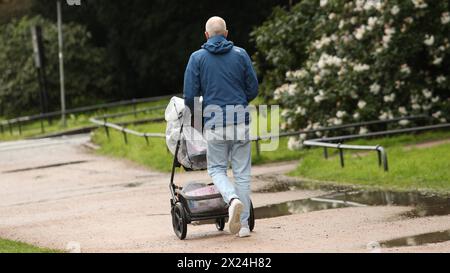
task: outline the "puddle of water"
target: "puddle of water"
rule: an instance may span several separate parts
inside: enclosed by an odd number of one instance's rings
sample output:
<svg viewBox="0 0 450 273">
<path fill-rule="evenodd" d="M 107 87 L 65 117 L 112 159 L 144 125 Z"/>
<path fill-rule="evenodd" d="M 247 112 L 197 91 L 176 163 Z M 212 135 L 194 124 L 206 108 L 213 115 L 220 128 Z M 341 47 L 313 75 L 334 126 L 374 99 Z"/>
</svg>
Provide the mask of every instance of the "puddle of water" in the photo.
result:
<svg viewBox="0 0 450 273">
<path fill-rule="evenodd" d="M 349 202 L 354 202 L 374 206 L 411 206 L 415 208 L 412 211 L 405 213 L 404 216 L 411 217 L 418 217 L 433 216 L 446 215 L 450 214 L 450 197 L 445 197 L 433 195 L 428 195 L 416 192 L 403 192 L 381 191 L 356 191 L 352 192 L 347 192 L 331 194 L 325 197 Z"/>
<path fill-rule="evenodd" d="M 417 246 L 429 244 L 440 243 L 450 240 L 450 230 L 445 230 L 447 231 L 442 231 L 422 234 L 418 235 L 399 238 L 382 242 L 381 241 L 381 246 L 387 248 Z"/>
<path fill-rule="evenodd" d="M 325 210 L 353 206 L 353 204 L 349 204 L 344 202 L 334 202 L 333 200 L 319 199 L 313 199 L 307 199 L 291 201 L 259 207 L 254 209 L 255 217 L 256 219 L 271 218 L 289 215 L 302 213 L 306 213 L 314 211 Z"/>
<path fill-rule="evenodd" d="M 378 191 L 354 191 L 352 192 L 344 192 L 334 193 L 316 198 L 297 200 L 255 208 L 255 215 L 256 219 L 269 218 L 329 209 L 359 206 L 411 206 L 415 208 L 411 211 L 406 213 L 402 216 L 413 217 L 436 216 L 450 214 L 450 197 L 431 196 L 419 193 Z"/>
</svg>

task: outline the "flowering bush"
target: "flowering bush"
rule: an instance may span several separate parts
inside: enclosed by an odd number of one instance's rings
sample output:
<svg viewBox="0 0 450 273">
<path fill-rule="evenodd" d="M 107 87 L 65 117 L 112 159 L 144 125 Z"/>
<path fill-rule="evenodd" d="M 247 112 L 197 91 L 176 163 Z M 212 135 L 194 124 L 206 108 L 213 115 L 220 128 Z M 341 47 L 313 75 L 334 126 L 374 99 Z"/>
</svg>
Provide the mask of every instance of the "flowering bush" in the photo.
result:
<svg viewBox="0 0 450 273">
<path fill-rule="evenodd" d="M 253 33 L 259 51 L 256 57 L 258 68 L 265 76 L 264 87 L 278 85 L 272 96 L 286 109 L 282 113 L 286 122 L 282 125 L 283 129 L 315 128 L 365 120 L 378 119 L 382 120 L 394 117 L 418 114 L 428 114 L 445 123 L 450 117 L 450 17 L 448 1 L 415 0 L 392 0 L 388 1 L 366 0 L 347 1 L 343 0 L 303 0 L 289 12 L 278 10 L 272 18 Z M 295 139 L 290 140 L 290 147 L 299 146 Z M 359 133 L 366 133 L 369 128 L 361 128 Z M 408 121 L 402 121 L 399 126 L 406 126 Z"/>
</svg>

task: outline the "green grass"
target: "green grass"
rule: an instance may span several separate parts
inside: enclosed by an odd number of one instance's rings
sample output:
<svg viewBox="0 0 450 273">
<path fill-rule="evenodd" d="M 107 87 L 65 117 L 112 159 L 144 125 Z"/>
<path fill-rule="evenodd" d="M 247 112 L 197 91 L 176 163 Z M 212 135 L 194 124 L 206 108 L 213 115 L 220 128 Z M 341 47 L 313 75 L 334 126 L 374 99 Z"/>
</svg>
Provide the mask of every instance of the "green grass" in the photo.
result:
<svg viewBox="0 0 450 273">
<path fill-rule="evenodd" d="M 155 138 L 149 138 L 149 145 L 147 145 L 144 138 L 128 135 L 128 143 L 126 146 L 122 133 L 115 130 L 110 130 L 110 139 L 107 138 L 104 129 L 97 129 L 94 133 L 93 138 L 93 142 L 100 145 L 101 149 L 98 151 L 100 154 L 129 159 L 138 163 L 160 171 L 169 171 L 172 163 L 173 158 L 166 147 L 165 139 Z M 142 132 L 157 133 L 164 133 L 165 129 L 165 123 L 153 123 L 137 126 L 129 126 L 128 128 Z"/>
<path fill-rule="evenodd" d="M 159 171 L 170 172 L 171 168 L 173 157 L 166 147 L 165 139 L 149 138 L 149 145 L 146 144 L 145 139 L 129 135 L 128 138 L 129 142 L 126 146 L 122 133 L 114 130 L 110 130 L 110 137 L 109 141 L 106 135 L 104 129 L 99 129 L 94 132 L 93 141 L 101 147 L 98 152 L 101 154 L 121 158 L 125 158 Z M 306 152 L 302 151 L 291 151 L 287 149 L 287 139 L 282 137 L 277 150 L 269 152 L 261 152 L 261 156 L 257 156 L 255 143 L 252 144 L 252 158 L 255 165 L 272 162 L 298 159 Z M 165 132 L 166 123 L 162 122 L 128 127 L 128 128 L 142 132 L 161 133 Z"/>
<path fill-rule="evenodd" d="M 81 128 L 93 125 L 89 120 L 92 116 L 98 116 L 106 114 L 110 114 L 133 111 L 133 106 L 121 106 L 108 109 L 107 111 L 101 110 L 95 112 L 75 114 L 71 114 L 67 116 L 67 126 L 63 127 L 60 119 L 53 119 L 50 125 L 47 119 L 44 122 L 45 134 Z M 42 135 L 40 120 L 22 125 L 22 134 L 19 134 L 19 130 L 17 124 L 13 128 L 13 133 L 11 134 L 8 127 L 4 127 L 4 133 L 0 133 L 0 141 L 16 140 L 30 137 Z M 139 113 L 135 116 L 131 115 L 107 120 L 110 122 L 125 122 L 139 119 L 161 117 L 165 114 L 163 109 Z M 168 99 L 137 104 L 137 110 L 154 106 L 167 105 Z M 4 118 L 0 118 L 0 120 L 4 120 Z"/>
<path fill-rule="evenodd" d="M 324 159 L 322 149 L 314 149 L 304 155 L 299 167 L 289 175 L 324 181 L 329 181 L 341 184 L 351 184 L 355 185 L 400 190 L 419 190 L 441 192 L 450 192 L 450 144 L 442 144 L 434 147 L 422 148 L 411 147 L 410 149 L 405 149 L 405 145 L 411 145 L 428 141 L 450 138 L 450 132 L 434 132 L 415 135 L 404 135 L 380 139 L 368 140 L 359 140 L 351 143 L 372 145 L 377 144 L 384 146 L 387 150 L 389 165 L 389 172 L 384 172 L 379 168 L 376 153 L 372 152 L 359 155 L 355 152 L 345 152 L 345 168 L 341 168 L 337 152 L 332 153 L 328 160 Z"/>
<path fill-rule="evenodd" d="M 45 248 L 42 248 L 30 245 L 25 243 L 8 240 L 2 239 L 0 239 L 0 253 L 57 253 L 61 251 L 59 251 Z"/>
<path fill-rule="evenodd" d="M 360 154 L 349 151 L 345 151 L 345 159 L 346 167 L 341 169 L 337 152 L 330 150 L 330 158 L 325 161 L 321 149 L 312 149 L 297 151 L 290 151 L 287 147 L 287 138 L 281 138 L 277 150 L 269 152 L 263 150 L 258 158 L 254 142 L 252 156 L 254 165 L 280 161 L 301 159 L 301 163 L 297 169 L 289 175 L 325 181 L 330 181 L 342 184 L 355 184 L 363 186 L 374 186 L 384 188 L 404 190 L 415 190 L 450 191 L 450 144 L 443 144 L 436 147 L 404 149 L 405 145 L 411 145 L 428 141 L 450 138 L 450 132 L 433 132 L 415 135 L 403 135 L 378 139 L 353 141 L 352 144 L 383 145 L 387 150 L 390 170 L 386 173 L 378 167 L 377 157 L 375 152 Z M 100 153 L 106 155 L 122 158 L 126 158 L 156 170 L 166 172 L 170 171 L 173 157 L 168 151 L 164 139 L 158 139 L 150 138 L 148 146 L 143 138 L 129 136 L 129 144 L 125 146 L 122 134 L 116 131 L 111 131 L 111 140 L 107 139 L 103 129 L 98 129 L 94 134 L 93 141 L 101 146 Z M 154 123 L 145 125 L 129 127 L 142 132 L 165 132 L 165 123 Z"/>
</svg>

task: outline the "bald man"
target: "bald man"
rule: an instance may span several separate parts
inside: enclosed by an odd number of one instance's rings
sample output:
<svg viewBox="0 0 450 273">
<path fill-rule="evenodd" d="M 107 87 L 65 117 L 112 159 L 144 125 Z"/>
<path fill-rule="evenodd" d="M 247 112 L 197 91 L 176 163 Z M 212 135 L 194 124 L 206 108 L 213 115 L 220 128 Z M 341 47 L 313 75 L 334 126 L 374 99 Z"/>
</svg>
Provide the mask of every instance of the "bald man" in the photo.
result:
<svg viewBox="0 0 450 273">
<path fill-rule="evenodd" d="M 205 28 L 205 36 L 207 41 L 202 48 L 191 55 L 185 72 L 184 85 L 184 97 L 186 106 L 193 112 L 197 113 L 199 109 L 194 109 L 194 102 L 197 97 L 203 97 L 202 105 L 203 109 L 204 134 L 208 142 L 207 156 L 208 166 L 208 173 L 212 178 L 213 182 L 222 195 L 225 202 L 229 204 L 229 219 L 228 223 L 230 232 L 241 237 L 249 237 L 250 233 L 248 221 L 250 213 L 251 144 L 249 138 L 249 127 L 250 117 L 247 106 L 258 95 L 258 81 L 250 58 L 246 51 L 227 40 L 228 32 L 226 23 L 221 17 L 212 17 L 207 22 Z M 233 171 L 234 185 L 227 176 L 227 171 L 229 160 Z"/>
</svg>

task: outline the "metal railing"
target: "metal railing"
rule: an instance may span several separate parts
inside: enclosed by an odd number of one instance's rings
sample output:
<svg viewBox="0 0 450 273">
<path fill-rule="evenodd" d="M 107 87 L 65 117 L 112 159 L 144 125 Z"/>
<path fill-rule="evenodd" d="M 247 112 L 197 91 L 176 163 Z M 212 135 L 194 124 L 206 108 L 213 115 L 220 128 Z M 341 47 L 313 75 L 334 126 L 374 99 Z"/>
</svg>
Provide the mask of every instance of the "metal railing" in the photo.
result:
<svg viewBox="0 0 450 273">
<path fill-rule="evenodd" d="M 380 167 L 383 166 L 384 171 L 387 172 L 388 170 L 388 163 L 386 150 L 382 146 L 378 145 L 374 146 L 360 145 L 349 145 L 338 143 L 340 144 L 328 143 L 319 141 L 311 140 L 307 140 L 303 142 L 303 145 L 307 146 L 324 147 L 324 155 L 327 160 L 328 156 L 327 148 L 334 148 L 339 150 L 340 160 L 341 167 L 344 168 L 345 164 L 344 163 L 344 154 L 343 150 L 346 149 L 353 150 L 357 150 L 376 151 L 378 155 L 378 162 Z"/>
<path fill-rule="evenodd" d="M 440 124 L 400 129 L 388 130 L 356 135 L 348 135 L 324 138 L 305 140 L 302 145 L 313 147 L 324 147 L 324 157 L 328 160 L 328 148 L 338 149 L 339 153 L 341 167 L 345 167 L 344 154 L 344 150 L 358 150 L 375 151 L 378 156 L 378 164 L 386 173 L 389 169 L 387 153 L 385 148 L 380 145 L 371 146 L 369 145 L 352 145 L 344 144 L 341 142 L 357 139 L 391 135 L 440 129 L 450 128 L 450 123 Z M 258 158 L 260 155 L 260 142 L 268 139 L 296 136 L 303 134 L 313 134 L 319 132 L 342 130 L 380 124 L 388 124 L 405 120 L 425 120 L 432 121 L 431 117 L 423 115 L 400 117 L 387 120 L 377 120 L 326 127 L 308 130 L 301 130 L 293 132 L 283 132 L 277 135 L 269 135 L 261 136 L 251 139 L 256 145 L 256 151 Z M 129 129 L 119 125 L 107 122 L 107 118 L 130 115 L 134 112 L 125 112 L 127 113 L 114 114 L 91 118 L 90 121 L 104 128 L 108 139 L 110 139 L 110 134 L 109 129 L 113 129 L 122 132 L 125 144 L 129 144 L 127 134 L 133 135 L 139 137 L 145 138 L 148 146 L 150 137 L 159 138 L 165 138 L 165 134 L 159 133 L 144 133 Z M 137 110 L 140 111 L 156 110 L 158 106 L 151 108 Z M 156 121 L 162 121 L 165 119 L 161 117 L 153 120 Z"/>
<path fill-rule="evenodd" d="M 260 141 L 268 140 L 274 138 L 288 137 L 295 136 L 299 136 L 303 134 L 313 134 L 319 132 L 324 133 L 322 132 L 342 130 L 353 128 L 357 128 L 366 126 L 382 124 L 388 124 L 398 122 L 404 120 L 429 120 L 431 117 L 424 115 L 418 115 L 414 116 L 401 117 L 385 120 L 377 120 L 355 123 L 326 127 L 317 128 L 317 129 L 302 130 L 291 132 L 284 132 L 277 135 L 271 135 L 259 136 L 251 140 L 256 142 L 256 150 L 258 157 L 260 154 Z M 364 138 L 364 135 L 356 135 L 363 138 Z"/>
<path fill-rule="evenodd" d="M 344 168 L 344 156 L 343 151 L 344 149 L 357 150 L 361 150 L 376 151 L 378 154 L 378 158 L 379 166 L 383 166 L 384 171 L 388 172 L 388 165 L 387 154 L 384 148 L 379 145 L 375 146 L 357 145 L 347 145 L 340 143 L 344 141 L 383 136 L 388 136 L 397 134 L 418 132 L 430 130 L 445 129 L 450 128 L 450 123 L 446 123 L 442 124 L 432 125 L 400 129 L 389 130 L 378 132 L 374 132 L 361 135 L 349 135 L 325 138 L 309 140 L 303 141 L 304 146 L 324 147 L 324 157 L 328 160 L 328 148 L 334 148 L 339 150 L 340 159 L 341 167 Z M 340 142 L 336 144 L 329 142 Z"/>
<path fill-rule="evenodd" d="M 19 135 L 22 135 L 23 127 L 28 123 L 36 121 L 40 121 L 41 133 L 45 133 L 45 125 L 44 121 L 48 120 L 50 125 L 52 118 L 60 117 L 62 113 L 61 111 L 57 111 L 53 112 L 34 115 L 15 118 L 7 120 L 0 120 L 0 133 L 3 134 L 7 131 L 12 135 L 15 127 L 19 130 Z M 138 112 L 137 105 L 142 103 L 158 101 L 159 100 L 171 98 L 173 96 L 178 96 L 181 94 L 174 94 L 172 95 L 167 95 L 154 97 L 135 99 L 121 101 L 94 105 L 75 108 L 66 110 L 64 114 L 76 114 L 80 113 L 93 112 L 101 110 L 106 110 L 112 108 L 123 106 L 130 106 L 130 104 L 133 108 L 132 114 L 133 112 L 136 116 Z"/>
<path fill-rule="evenodd" d="M 165 138 L 165 134 L 161 133 L 144 133 L 129 129 L 125 127 L 116 124 L 105 122 L 107 121 L 101 121 L 91 117 L 90 121 L 95 124 L 100 125 L 98 126 L 104 127 L 107 138 L 110 139 L 111 138 L 110 134 L 109 129 L 113 129 L 122 132 L 125 144 L 128 144 L 128 139 L 127 134 L 133 135 L 139 137 L 145 138 L 147 145 L 149 145 L 149 139 L 150 137 L 157 138 Z M 158 117 L 157 120 L 161 120 Z"/>
</svg>

